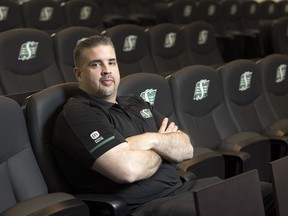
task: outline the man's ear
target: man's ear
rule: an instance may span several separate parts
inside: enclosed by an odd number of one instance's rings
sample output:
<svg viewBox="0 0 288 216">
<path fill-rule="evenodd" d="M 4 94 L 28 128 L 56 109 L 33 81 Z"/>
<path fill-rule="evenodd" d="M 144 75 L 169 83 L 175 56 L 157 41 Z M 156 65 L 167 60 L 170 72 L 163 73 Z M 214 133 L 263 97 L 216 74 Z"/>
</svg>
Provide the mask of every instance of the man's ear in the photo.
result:
<svg viewBox="0 0 288 216">
<path fill-rule="evenodd" d="M 82 79 L 82 75 L 81 70 L 77 67 L 75 67 L 74 70 L 74 74 L 77 80 L 80 81 Z"/>
</svg>

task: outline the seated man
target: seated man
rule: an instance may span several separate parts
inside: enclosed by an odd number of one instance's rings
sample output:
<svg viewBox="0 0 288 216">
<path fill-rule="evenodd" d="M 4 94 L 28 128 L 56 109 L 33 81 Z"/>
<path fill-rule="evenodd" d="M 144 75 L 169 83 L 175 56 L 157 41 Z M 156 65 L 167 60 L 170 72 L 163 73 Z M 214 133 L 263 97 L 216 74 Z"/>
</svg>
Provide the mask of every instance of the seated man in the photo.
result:
<svg viewBox="0 0 288 216">
<path fill-rule="evenodd" d="M 189 159 L 193 157 L 193 148 L 188 135 L 178 129 L 177 125 L 164 117 L 151 106 L 140 98 L 135 96 L 127 96 L 117 97 L 117 90 L 120 80 L 120 76 L 114 47 L 110 39 L 105 36 L 96 35 L 83 40 L 78 44 L 74 51 L 75 75 L 79 83 L 79 90 L 78 95 L 69 99 L 63 109 L 56 122 L 53 140 L 56 158 L 66 178 L 76 193 L 100 193 L 117 195 L 123 198 L 128 205 L 127 215 L 188 215 L 196 215 L 192 190 L 221 180 L 216 178 L 201 179 L 183 183 L 180 178 L 173 164 Z"/>
</svg>

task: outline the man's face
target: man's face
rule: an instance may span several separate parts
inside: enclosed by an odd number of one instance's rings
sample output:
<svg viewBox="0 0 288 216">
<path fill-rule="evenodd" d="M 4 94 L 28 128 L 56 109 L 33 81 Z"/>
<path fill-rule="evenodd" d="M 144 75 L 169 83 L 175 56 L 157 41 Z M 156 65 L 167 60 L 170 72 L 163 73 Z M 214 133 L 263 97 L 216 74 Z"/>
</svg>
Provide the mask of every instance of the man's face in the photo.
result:
<svg viewBox="0 0 288 216">
<path fill-rule="evenodd" d="M 115 103 L 116 98 L 117 94 L 117 90 L 120 80 L 120 76 L 115 51 L 112 46 L 102 45 L 95 47 L 84 50 L 82 57 L 82 61 L 81 66 L 75 68 L 74 70 L 76 77 L 79 82 L 79 87 L 83 90 L 92 95 L 98 98 L 103 99 L 109 102 Z"/>
</svg>

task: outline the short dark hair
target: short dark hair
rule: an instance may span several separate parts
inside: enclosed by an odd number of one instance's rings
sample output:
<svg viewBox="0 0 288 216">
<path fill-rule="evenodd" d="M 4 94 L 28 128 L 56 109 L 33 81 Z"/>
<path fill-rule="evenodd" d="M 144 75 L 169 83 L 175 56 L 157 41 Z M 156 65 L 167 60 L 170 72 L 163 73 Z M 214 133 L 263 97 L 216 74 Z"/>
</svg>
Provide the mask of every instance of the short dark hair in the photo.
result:
<svg viewBox="0 0 288 216">
<path fill-rule="evenodd" d="M 77 66 L 81 65 L 82 56 L 81 56 L 84 49 L 95 47 L 102 45 L 106 45 L 114 47 L 112 40 L 109 37 L 105 35 L 94 35 L 80 40 L 79 40 L 75 48 L 73 53 L 74 65 Z"/>
</svg>

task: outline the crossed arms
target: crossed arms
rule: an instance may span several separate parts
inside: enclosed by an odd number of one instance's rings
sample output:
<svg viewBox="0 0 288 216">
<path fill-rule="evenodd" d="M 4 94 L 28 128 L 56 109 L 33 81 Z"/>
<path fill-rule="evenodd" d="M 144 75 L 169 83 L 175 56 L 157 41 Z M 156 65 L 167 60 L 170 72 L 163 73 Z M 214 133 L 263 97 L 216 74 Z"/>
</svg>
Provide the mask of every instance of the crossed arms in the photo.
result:
<svg viewBox="0 0 288 216">
<path fill-rule="evenodd" d="M 130 183 L 151 177 L 159 168 L 163 159 L 173 163 L 178 163 L 193 157 L 193 148 L 188 135 L 178 130 L 178 127 L 172 122 L 168 125 L 168 118 L 164 118 L 158 132 L 150 132 L 129 137 L 122 143 L 111 149 L 98 158 L 93 164 L 92 169 L 112 180 L 119 183 Z"/>
</svg>

